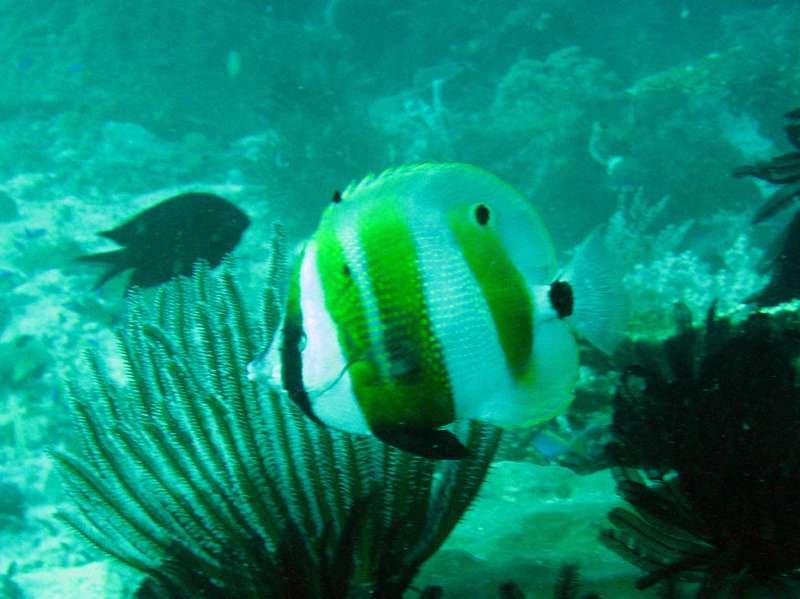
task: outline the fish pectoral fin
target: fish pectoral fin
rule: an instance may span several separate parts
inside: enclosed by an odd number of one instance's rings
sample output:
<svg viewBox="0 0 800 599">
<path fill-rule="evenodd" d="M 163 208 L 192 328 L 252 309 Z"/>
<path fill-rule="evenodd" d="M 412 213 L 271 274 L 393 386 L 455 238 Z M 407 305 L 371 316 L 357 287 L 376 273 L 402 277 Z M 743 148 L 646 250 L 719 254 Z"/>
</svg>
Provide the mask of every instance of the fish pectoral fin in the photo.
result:
<svg viewBox="0 0 800 599">
<path fill-rule="evenodd" d="M 449 431 L 440 429 L 418 429 L 399 427 L 383 427 L 377 430 L 373 429 L 373 434 L 386 444 L 418 456 L 430 459 L 453 460 L 463 459 L 471 455 L 469 451 L 458 439 L 454 434 Z"/>
<path fill-rule="evenodd" d="M 330 391 L 340 383 L 347 372 L 351 365 L 349 364 L 344 366 L 336 375 L 329 379 L 323 381 L 316 386 L 312 387 L 306 387 L 306 391 L 310 398 L 313 400 L 322 395 Z"/>
<path fill-rule="evenodd" d="M 609 243 L 604 228 L 596 228 L 578 248 L 562 280 L 571 285 L 574 302 L 569 320 L 575 331 L 595 347 L 607 354 L 613 354 L 616 348 L 623 338 L 629 315 L 629 300 L 623 284 L 625 269 L 623 256 Z"/>
</svg>

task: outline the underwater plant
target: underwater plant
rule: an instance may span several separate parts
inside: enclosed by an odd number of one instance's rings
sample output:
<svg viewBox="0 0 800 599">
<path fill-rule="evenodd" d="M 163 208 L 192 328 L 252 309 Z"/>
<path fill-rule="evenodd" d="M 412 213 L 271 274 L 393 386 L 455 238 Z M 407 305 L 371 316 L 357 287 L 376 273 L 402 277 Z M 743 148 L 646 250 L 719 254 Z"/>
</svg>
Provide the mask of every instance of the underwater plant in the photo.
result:
<svg viewBox="0 0 800 599">
<path fill-rule="evenodd" d="M 789 578 L 797 578 L 800 573 L 800 416 L 797 360 L 800 355 L 800 322 L 795 314 L 776 315 L 754 314 L 738 325 L 717 317 L 712 306 L 703 327 L 693 328 L 684 308 L 679 311 L 679 331 L 660 348 L 640 351 L 641 365 L 628 371 L 616 392 L 613 428 L 616 440 L 608 449 L 615 463 L 619 491 L 630 507 L 613 509 L 608 516 L 611 526 L 600 536 L 605 545 L 648 573 L 636 583 L 641 590 L 663 581 L 671 585 L 677 580 L 699 582 L 697 598 L 738 597 L 747 589 L 767 585 L 774 594 L 783 589 Z"/>
<path fill-rule="evenodd" d="M 366 437 L 334 432 L 307 419 L 294 404 L 267 387 L 258 387 L 247 378 L 246 364 L 277 329 L 282 270 L 281 245 L 276 241 L 264 303 L 263 324 L 259 327 L 247 316 L 241 291 L 228 262 L 214 277 L 201 265 L 191 279 L 180 278 L 159 289 L 152 306 L 138 292 L 130 294 L 127 323 L 117 334 L 126 377 L 123 384 L 114 381 L 100 355 L 87 354 L 94 380 L 89 384 L 70 383 L 72 411 L 83 442 L 80 456 L 53 451 L 75 509 L 60 514 L 61 519 L 94 547 L 146 575 L 137 597 L 267 597 L 271 598 L 360 597 L 400 598 L 423 562 L 439 548 L 477 494 L 501 436 L 493 427 L 468 423 L 455 431 L 470 450 L 471 458 L 443 464 L 416 457 Z"/>
</svg>

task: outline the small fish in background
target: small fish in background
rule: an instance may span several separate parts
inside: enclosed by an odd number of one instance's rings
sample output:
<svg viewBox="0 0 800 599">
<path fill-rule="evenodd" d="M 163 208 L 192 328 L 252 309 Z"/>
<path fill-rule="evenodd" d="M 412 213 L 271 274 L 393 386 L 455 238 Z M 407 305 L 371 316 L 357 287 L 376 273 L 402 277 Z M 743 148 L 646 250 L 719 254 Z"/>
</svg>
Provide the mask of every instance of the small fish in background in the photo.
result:
<svg viewBox="0 0 800 599">
<path fill-rule="evenodd" d="M 98 234 L 124 247 L 116 250 L 81 256 L 76 260 L 103 263 L 110 265 L 94 286 L 95 290 L 118 274 L 133 268 L 128 287 L 152 287 L 166 282 L 178 275 L 191 276 L 194 263 L 200 260 L 206 260 L 212 268 L 218 265 L 224 256 L 233 250 L 251 222 L 246 214 L 224 198 L 206 193 L 184 193 L 166 200 L 142 212 L 118 227 Z"/>
<path fill-rule="evenodd" d="M 770 160 L 740 167 L 732 171 L 735 177 L 751 176 L 781 186 L 756 213 L 752 220 L 753 224 L 761 223 L 777 214 L 789 206 L 795 198 L 800 197 L 800 109 L 796 109 L 785 115 L 792 121 L 786 128 L 787 137 L 796 150 L 776 157 Z M 764 270 L 771 273 L 770 281 L 762 290 L 746 299 L 745 303 L 753 303 L 760 307 L 773 306 L 800 297 L 800 211 L 798 211 L 768 254 Z"/>
<path fill-rule="evenodd" d="M 543 426 L 531 439 L 531 446 L 546 463 L 553 463 L 561 465 L 581 474 L 587 474 L 608 467 L 607 460 L 604 455 L 604 447 L 608 440 L 608 425 L 598 423 L 585 425 L 577 430 L 572 430 L 566 422 L 566 416 L 562 415 L 556 420 L 558 427 L 551 427 L 549 423 Z"/>
<path fill-rule="evenodd" d="M 620 276 L 600 234 L 593 234 L 577 253 L 567 273 L 559 278 L 551 239 L 534 209 L 518 192 L 490 173 L 466 164 L 421 164 L 397 168 L 364 180 L 335 195 L 313 236 L 305 245 L 291 275 L 282 326 L 274 341 L 248 368 L 250 377 L 285 391 L 307 416 L 335 429 L 358 434 L 370 434 L 399 449 L 432 459 L 460 459 L 470 454 L 457 438 L 443 427 L 459 419 L 474 419 L 506 427 L 527 426 L 557 417 L 570 404 L 578 374 L 578 348 L 572 327 L 599 348 L 611 352 L 622 337 L 627 309 Z"/>
</svg>

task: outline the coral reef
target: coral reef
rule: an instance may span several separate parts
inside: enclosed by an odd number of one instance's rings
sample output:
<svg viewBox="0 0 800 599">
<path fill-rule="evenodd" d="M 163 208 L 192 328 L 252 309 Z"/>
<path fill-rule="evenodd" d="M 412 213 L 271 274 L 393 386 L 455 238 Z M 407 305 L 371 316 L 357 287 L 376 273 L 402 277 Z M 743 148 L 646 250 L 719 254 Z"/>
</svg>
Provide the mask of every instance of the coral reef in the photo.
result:
<svg viewBox="0 0 800 599">
<path fill-rule="evenodd" d="M 601 15 L 594 0 L 534 0 L 522 3 L 342 0 L 201 2 L 144 0 L 121 8 L 109 0 L 82 4 L 33 1 L 0 5 L 3 85 L 0 96 L 0 479 L 23 492 L 25 518 L 10 517 L 0 531 L 0 590 L 43 599 L 128 596 L 142 583 L 114 560 L 102 560 L 51 517 L 64 498 L 45 447 L 81 457 L 78 428 L 69 426 L 63 379 L 80 381 L 80 402 L 95 421 L 111 427 L 100 436 L 110 449 L 124 437 L 155 444 L 150 424 L 140 432 L 127 410 L 114 422 L 96 394 L 105 386 L 136 406 L 112 329 L 124 322 L 123 284 L 91 293 L 91 272 L 71 258 L 103 249 L 93 234 L 164 198 L 201 189 L 230 198 L 250 214 L 254 225 L 236 249 L 238 279 L 247 297 L 260 289 L 270 244 L 263 223 L 282 220 L 294 242 L 305 238 L 333 192 L 367 172 L 414 160 L 453 159 L 475 162 L 498 173 L 530 196 L 562 250 L 573 246 L 609 217 L 631 271 L 625 281 L 634 303 L 632 338 L 617 358 L 638 359 L 673 330 L 672 303 L 682 299 L 697 320 L 711 303 L 736 326 L 753 308 L 741 303 L 766 281 L 757 266 L 790 213 L 751 228 L 750 217 L 775 190 L 770 182 L 731 180 L 733 166 L 763 162 L 786 151 L 783 112 L 800 104 L 800 11 L 795 0 L 730 0 L 726 2 L 621 0 Z M 539 429 L 504 435 L 504 446 L 487 482 L 466 516 L 419 575 L 426 596 L 496 597 L 498 584 L 513 579 L 527 597 L 548 597 L 561 562 L 579 562 L 585 586 L 607 597 L 626 597 L 639 570 L 597 544 L 592 527 L 618 501 L 607 470 L 580 476 L 553 463 L 587 472 L 607 463 L 592 451 L 605 440 L 611 415 L 608 388 L 616 382 L 615 364 L 588 351 L 577 398 L 568 415 Z M 350 533 L 368 531 L 382 486 L 369 478 L 377 495 L 349 496 L 326 537 L 322 519 L 304 548 L 282 543 L 279 530 L 263 557 L 278 568 L 285 553 L 325 547 L 314 555 L 344 555 Z M 182 562 L 170 548 L 149 555 L 156 570 Z M 98 381 L 79 351 L 88 345 L 109 377 Z M 147 337 L 139 346 L 165 353 L 157 340 Z M 206 354 L 178 359 L 205 367 Z M 258 443 L 271 444 L 271 428 L 256 435 Z M 150 307 L 153 297 L 146 291 L 137 305 Z M 141 592 L 157 592 L 153 576 Z M 335 433 L 332 447 L 347 446 Z M 149 307 L 141 318 L 153 326 Z M 142 340 L 142 326 L 128 338 Z M 187 413 L 168 405 L 167 414 Z"/>
</svg>

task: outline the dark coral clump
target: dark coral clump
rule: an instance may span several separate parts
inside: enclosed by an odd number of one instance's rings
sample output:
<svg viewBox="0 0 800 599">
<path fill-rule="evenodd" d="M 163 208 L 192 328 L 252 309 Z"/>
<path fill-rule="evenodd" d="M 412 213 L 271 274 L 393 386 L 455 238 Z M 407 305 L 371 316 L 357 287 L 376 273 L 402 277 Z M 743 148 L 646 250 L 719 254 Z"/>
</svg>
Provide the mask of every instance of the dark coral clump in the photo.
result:
<svg viewBox="0 0 800 599">
<path fill-rule="evenodd" d="M 800 351 L 800 322 L 795 315 L 774 316 L 755 314 L 739 325 L 715 317 L 713 307 L 703 328 L 695 329 L 684 319 L 680 331 L 660 348 L 642 353 L 642 366 L 629 370 L 615 396 L 614 441 L 608 448 L 615 462 L 620 491 L 631 509 L 617 508 L 608 515 L 612 526 L 601 536 L 606 545 L 649 573 L 637 583 L 644 589 L 660 581 L 691 580 L 700 582 L 697 598 L 738 596 L 748 587 L 770 585 L 777 588 L 800 571 L 800 399 L 797 368 Z M 648 472 L 648 481 L 637 467 Z"/>
</svg>

